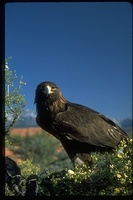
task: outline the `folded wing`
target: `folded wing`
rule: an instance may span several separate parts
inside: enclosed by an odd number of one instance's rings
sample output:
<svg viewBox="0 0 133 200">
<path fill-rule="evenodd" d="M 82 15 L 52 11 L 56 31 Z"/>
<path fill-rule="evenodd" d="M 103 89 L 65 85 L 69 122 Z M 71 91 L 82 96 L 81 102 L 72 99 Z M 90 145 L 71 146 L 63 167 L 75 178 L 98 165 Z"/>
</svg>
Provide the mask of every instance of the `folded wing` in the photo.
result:
<svg viewBox="0 0 133 200">
<path fill-rule="evenodd" d="M 80 105 L 72 103 L 68 103 L 68 108 L 65 112 L 61 112 L 57 114 L 52 124 L 52 126 L 58 133 L 59 134 L 66 136 L 69 140 L 76 140 L 81 142 L 90 144 L 95 146 L 106 147 L 113 147 L 118 144 L 121 140 L 123 138 L 128 138 L 127 134 L 117 125 L 114 122 L 107 118 L 103 115 L 87 107 Z"/>
</svg>

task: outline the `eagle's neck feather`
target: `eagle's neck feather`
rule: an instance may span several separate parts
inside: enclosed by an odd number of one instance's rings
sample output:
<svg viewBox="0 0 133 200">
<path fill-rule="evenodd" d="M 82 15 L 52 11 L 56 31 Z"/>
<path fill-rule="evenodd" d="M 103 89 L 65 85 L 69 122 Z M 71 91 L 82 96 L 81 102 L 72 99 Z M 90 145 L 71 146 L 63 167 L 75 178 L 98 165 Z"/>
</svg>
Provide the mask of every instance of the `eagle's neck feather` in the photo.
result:
<svg viewBox="0 0 133 200">
<path fill-rule="evenodd" d="M 59 113 L 60 112 L 62 112 L 66 110 L 67 108 L 67 102 L 65 98 L 61 95 L 60 96 L 57 100 L 56 98 L 56 100 L 50 99 L 50 102 L 49 100 L 47 105 L 49 109 L 49 110 L 53 116 L 54 115 L 55 115 Z"/>
</svg>

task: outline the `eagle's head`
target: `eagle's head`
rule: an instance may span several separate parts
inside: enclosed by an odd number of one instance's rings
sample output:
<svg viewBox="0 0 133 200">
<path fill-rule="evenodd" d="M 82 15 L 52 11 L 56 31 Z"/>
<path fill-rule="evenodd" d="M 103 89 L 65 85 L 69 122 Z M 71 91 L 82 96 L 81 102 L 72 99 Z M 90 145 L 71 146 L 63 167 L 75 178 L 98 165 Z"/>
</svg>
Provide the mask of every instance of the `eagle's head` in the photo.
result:
<svg viewBox="0 0 133 200">
<path fill-rule="evenodd" d="M 35 99 L 34 103 L 39 103 L 37 102 L 45 101 L 50 98 L 52 98 L 54 100 L 58 98 L 59 96 L 59 94 L 60 92 L 58 87 L 55 83 L 47 81 L 45 82 L 43 82 L 38 85 L 35 92 Z"/>
<path fill-rule="evenodd" d="M 47 81 L 40 83 L 37 87 L 35 93 L 35 99 L 34 103 L 36 103 L 38 107 L 38 105 L 43 105 L 47 106 L 47 107 L 51 112 L 55 112 L 55 109 L 57 113 L 58 112 L 62 110 L 63 108 L 63 111 L 66 107 L 66 101 L 61 92 L 60 91 L 59 87 L 54 83 L 49 81 Z"/>
</svg>

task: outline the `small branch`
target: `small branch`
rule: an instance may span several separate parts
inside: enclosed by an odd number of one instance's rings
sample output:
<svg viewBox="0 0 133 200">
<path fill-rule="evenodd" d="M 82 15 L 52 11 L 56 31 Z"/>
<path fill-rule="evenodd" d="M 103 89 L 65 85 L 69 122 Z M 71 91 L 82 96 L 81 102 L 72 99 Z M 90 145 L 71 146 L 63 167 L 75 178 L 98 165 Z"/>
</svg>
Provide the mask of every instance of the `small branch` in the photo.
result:
<svg viewBox="0 0 133 200">
<path fill-rule="evenodd" d="M 15 123 L 17 118 L 18 118 L 18 115 L 16 115 L 9 126 L 5 132 L 5 134 L 8 134 L 11 128 Z"/>
</svg>

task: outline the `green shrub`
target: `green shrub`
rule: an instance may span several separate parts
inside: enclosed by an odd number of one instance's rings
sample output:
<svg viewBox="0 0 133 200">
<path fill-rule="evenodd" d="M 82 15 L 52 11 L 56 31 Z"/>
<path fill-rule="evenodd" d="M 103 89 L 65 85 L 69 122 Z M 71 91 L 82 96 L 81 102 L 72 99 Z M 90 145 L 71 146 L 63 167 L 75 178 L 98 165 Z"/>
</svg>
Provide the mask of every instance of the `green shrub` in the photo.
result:
<svg viewBox="0 0 133 200">
<path fill-rule="evenodd" d="M 25 161 L 20 161 L 18 164 L 19 168 L 20 166 L 21 171 L 21 175 L 25 177 L 26 178 L 30 175 L 35 174 L 33 175 L 37 175 L 40 171 L 40 166 L 38 166 L 40 165 L 36 166 L 33 164 L 31 158 L 29 161 L 28 159 Z"/>
<path fill-rule="evenodd" d="M 26 85 L 26 83 L 22 81 L 23 77 L 22 75 L 19 81 L 16 72 L 16 70 L 12 71 L 13 70 L 10 70 L 8 63 L 10 58 L 6 58 L 8 59 L 5 59 L 5 133 L 6 137 L 7 137 L 12 127 L 19 119 L 19 118 L 24 110 L 24 109 L 26 105 L 26 101 L 24 95 L 22 94 L 21 93 L 23 85 Z"/>
<path fill-rule="evenodd" d="M 132 156 L 132 139 L 126 144 L 123 140 L 118 147 L 116 147 L 112 153 L 105 153 L 103 154 L 95 153 L 93 155 L 94 164 L 91 170 L 85 166 L 81 168 L 77 167 L 74 169 L 69 169 L 67 168 L 61 171 L 53 171 L 45 170 L 39 173 L 35 170 L 33 174 L 30 170 L 26 172 L 23 171 L 23 178 L 25 181 L 23 185 L 23 190 L 18 191 L 17 196 L 27 196 L 31 195 L 38 196 L 97 196 L 95 195 L 104 196 L 102 195 L 109 196 L 125 196 L 132 195 L 132 162 L 131 164 Z M 8 189 L 6 192 L 6 196 L 14 195 L 15 192 Z M 34 176 L 36 174 L 39 176 Z M 29 166 L 29 163 L 26 164 Z"/>
<path fill-rule="evenodd" d="M 13 139 L 12 140 L 12 146 L 10 146 L 10 150 L 12 150 L 14 154 L 19 154 L 20 158 L 23 160 L 30 159 L 28 158 L 32 159 L 34 165 L 39 164 L 41 169 L 41 170 L 46 169 L 53 169 L 55 170 L 60 168 L 61 171 L 62 169 L 70 166 L 71 167 L 72 165 L 65 151 L 64 150 L 60 152 L 56 151 L 60 148 L 60 144 L 61 145 L 59 141 L 49 134 L 43 131 L 42 132 L 41 134 L 37 133 L 32 136 L 30 136 L 28 132 L 27 132 L 26 136 L 14 135 L 10 134 Z M 17 146 L 17 148 L 14 147 Z"/>
</svg>

